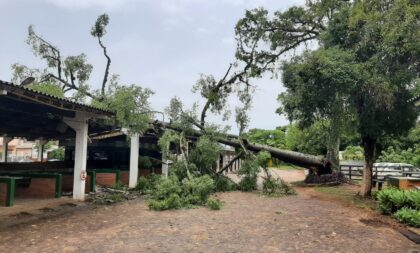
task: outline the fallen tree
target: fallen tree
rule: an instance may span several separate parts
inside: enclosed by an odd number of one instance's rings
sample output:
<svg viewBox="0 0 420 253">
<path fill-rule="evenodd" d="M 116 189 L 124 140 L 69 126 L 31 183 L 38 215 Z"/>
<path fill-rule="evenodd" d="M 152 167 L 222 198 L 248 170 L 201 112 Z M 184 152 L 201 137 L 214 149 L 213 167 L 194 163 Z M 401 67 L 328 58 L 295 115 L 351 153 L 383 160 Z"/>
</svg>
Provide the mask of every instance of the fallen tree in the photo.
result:
<svg viewBox="0 0 420 253">
<path fill-rule="evenodd" d="M 305 168 L 309 168 L 317 174 L 328 174 L 332 172 L 331 170 L 329 160 L 315 156 L 292 151 L 275 148 L 267 145 L 263 145 L 249 142 L 247 139 L 240 138 L 239 136 L 228 134 L 222 134 L 214 137 L 216 141 L 222 144 L 236 148 L 242 148 L 244 147 L 248 150 L 254 152 L 266 151 L 270 153 L 272 157 L 276 158 L 284 162 L 294 164 L 292 165 L 300 166 Z M 163 131 L 166 129 L 168 129 L 180 132 L 184 130 L 183 129 L 164 122 L 155 121 L 153 124 L 154 128 Z M 204 133 L 197 131 L 192 131 L 188 137 L 190 139 L 196 139 L 204 135 Z"/>
</svg>

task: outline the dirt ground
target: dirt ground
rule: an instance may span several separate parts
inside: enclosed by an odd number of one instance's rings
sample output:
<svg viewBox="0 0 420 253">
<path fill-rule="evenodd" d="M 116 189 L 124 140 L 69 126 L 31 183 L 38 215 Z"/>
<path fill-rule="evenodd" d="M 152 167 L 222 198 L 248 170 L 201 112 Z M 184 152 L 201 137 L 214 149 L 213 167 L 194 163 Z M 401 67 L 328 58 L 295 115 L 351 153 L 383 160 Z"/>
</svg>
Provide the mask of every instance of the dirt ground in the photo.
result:
<svg viewBox="0 0 420 253">
<path fill-rule="evenodd" d="M 232 192 L 217 194 L 225 203 L 221 211 L 212 211 L 206 208 L 157 212 L 148 210 L 145 199 L 137 199 L 110 206 L 68 205 L 63 209 L 51 208 L 48 216 L 16 225 L 0 226 L 0 252 L 312 252 L 383 252 L 402 253 L 420 250 L 420 245 L 416 245 L 394 230 L 385 226 L 379 226 L 361 221 L 371 220 L 374 213 L 318 197 L 315 193 L 307 189 L 299 189 L 299 195 L 280 198 L 269 198 L 256 193 Z"/>
</svg>

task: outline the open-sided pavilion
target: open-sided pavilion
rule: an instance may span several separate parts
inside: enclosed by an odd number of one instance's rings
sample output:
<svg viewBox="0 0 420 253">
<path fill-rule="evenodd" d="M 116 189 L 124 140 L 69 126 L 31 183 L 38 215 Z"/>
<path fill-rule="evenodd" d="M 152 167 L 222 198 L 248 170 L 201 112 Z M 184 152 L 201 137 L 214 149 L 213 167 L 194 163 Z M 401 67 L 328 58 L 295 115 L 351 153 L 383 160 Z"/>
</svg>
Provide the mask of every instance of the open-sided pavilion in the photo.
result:
<svg viewBox="0 0 420 253">
<path fill-rule="evenodd" d="M 50 140 L 71 139 L 75 139 L 75 154 L 73 182 L 73 198 L 79 200 L 83 200 L 85 195 L 85 184 L 87 147 L 89 134 L 104 131 L 103 127 L 99 124 L 95 124 L 95 119 L 104 118 L 112 116 L 112 112 L 62 98 L 57 97 L 30 89 L 24 86 L 16 85 L 8 82 L 0 81 L 0 136 L 4 136 L 6 144 L 8 139 L 18 137 L 26 138 L 32 140 Z M 136 152 L 138 157 L 138 134 L 136 138 L 132 138 L 133 162 L 130 167 L 138 167 L 138 163 L 136 157 Z M 133 173 L 130 172 L 130 185 L 134 184 L 137 180 L 137 176 L 133 168 Z"/>
</svg>

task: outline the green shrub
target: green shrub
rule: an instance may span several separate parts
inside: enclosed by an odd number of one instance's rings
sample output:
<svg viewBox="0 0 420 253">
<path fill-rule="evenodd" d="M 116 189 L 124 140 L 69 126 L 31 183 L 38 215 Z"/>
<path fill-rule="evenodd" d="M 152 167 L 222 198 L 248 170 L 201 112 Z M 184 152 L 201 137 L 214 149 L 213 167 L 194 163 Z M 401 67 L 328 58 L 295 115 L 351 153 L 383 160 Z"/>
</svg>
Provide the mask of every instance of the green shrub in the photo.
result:
<svg viewBox="0 0 420 253">
<path fill-rule="evenodd" d="M 152 182 L 144 179 L 141 180 L 142 183 L 138 187 L 142 189 L 150 189 L 151 199 L 148 203 L 150 209 L 157 210 L 178 209 L 184 207 L 190 208 L 198 205 L 202 205 L 206 204 L 209 196 L 215 189 L 214 181 L 208 174 L 200 177 L 196 177 L 189 179 L 184 179 L 181 184 L 176 176 L 173 175 L 167 178 L 160 177 L 159 179 L 154 181 L 155 185 L 154 187 L 148 186 Z"/>
<path fill-rule="evenodd" d="M 243 191 L 247 192 L 252 191 L 257 189 L 257 176 L 244 176 L 241 180 L 238 185 L 238 188 L 242 191 Z"/>
<path fill-rule="evenodd" d="M 395 213 L 394 216 L 399 222 L 403 223 L 416 227 L 420 227 L 420 211 L 418 210 L 407 208 L 402 208 Z"/>
<path fill-rule="evenodd" d="M 414 147 L 411 147 L 405 150 L 403 150 L 399 148 L 393 149 L 395 148 L 391 146 L 381 152 L 381 154 L 378 159 L 379 161 L 384 162 L 395 162 L 399 163 L 399 162 L 412 164 L 416 166 L 420 166 L 420 144 L 415 144 Z"/>
<path fill-rule="evenodd" d="M 394 188 L 387 188 L 380 191 L 375 195 L 376 199 L 378 202 L 378 207 L 380 211 L 384 214 L 389 214 L 396 210 L 395 209 L 391 199 L 391 196 L 394 192 L 399 191 L 398 189 Z"/>
<path fill-rule="evenodd" d="M 57 149 L 53 150 L 49 152 L 48 153 L 48 159 L 56 159 L 60 161 L 64 161 L 65 155 L 65 151 L 64 147 L 60 147 Z M 0 154 L 1 156 L 1 151 Z"/>
<path fill-rule="evenodd" d="M 264 179 L 263 184 L 263 194 L 267 195 L 268 196 L 272 196 L 276 197 L 288 195 L 292 195 L 296 194 L 296 191 L 288 184 L 283 180 L 278 178 L 277 179 L 271 178 L 273 177 L 269 177 Z"/>
<path fill-rule="evenodd" d="M 415 191 L 410 191 L 400 190 L 396 188 L 388 188 L 377 192 L 374 196 L 378 202 L 378 206 L 380 211 L 385 214 L 391 214 L 404 207 L 408 207 L 420 210 L 419 208 L 420 204 L 420 194 Z"/>
<path fill-rule="evenodd" d="M 420 210 L 420 191 L 418 190 L 412 190 L 414 191 L 410 191 L 406 192 L 407 197 L 408 201 L 408 205 L 412 208 L 417 209 L 415 210 Z"/>
<path fill-rule="evenodd" d="M 347 146 L 342 155 L 344 160 L 364 160 L 364 152 L 362 147 L 358 146 Z"/>
<path fill-rule="evenodd" d="M 214 181 L 209 175 L 205 175 L 203 176 L 185 180 L 183 183 L 182 189 L 186 204 L 190 204 L 194 205 L 199 204 L 205 204 L 210 194 L 214 191 L 215 187 Z"/>
<path fill-rule="evenodd" d="M 153 210 L 163 210 L 174 209 L 178 209 L 182 207 L 182 203 L 181 198 L 178 194 L 174 193 L 170 195 L 168 196 L 170 197 L 163 199 L 159 200 L 155 200 L 155 199 L 149 201 L 149 208 Z"/>
<path fill-rule="evenodd" d="M 149 188 L 149 181 L 146 177 L 142 176 L 138 179 L 138 180 L 137 184 L 135 188 L 135 189 L 139 191 L 144 192 Z"/>
<path fill-rule="evenodd" d="M 389 197 L 392 204 L 392 210 L 393 212 L 406 206 L 409 204 L 407 196 L 406 191 L 402 190 L 398 190 L 391 192 L 391 193 Z"/>
<path fill-rule="evenodd" d="M 223 204 L 222 203 L 219 199 L 213 198 L 209 198 L 206 203 L 207 206 L 212 210 L 220 210 Z"/>
<path fill-rule="evenodd" d="M 184 161 L 176 161 L 172 164 L 171 164 L 169 172 L 171 175 L 175 175 L 178 178 L 182 180 L 183 178 L 187 178 L 188 176 L 185 163 Z"/>
<path fill-rule="evenodd" d="M 150 209 L 154 210 L 158 210 L 177 209 L 182 207 L 182 201 L 180 195 L 182 190 L 180 184 L 178 180 L 174 175 L 170 177 L 166 178 L 161 177 L 157 180 L 158 179 L 150 179 L 150 183 L 154 180 L 155 185 L 153 190 L 150 191 L 152 199 L 148 203 Z"/>
<path fill-rule="evenodd" d="M 215 181 L 215 190 L 216 192 L 220 192 L 233 191 L 237 189 L 237 185 L 225 176 L 221 175 Z"/>
<path fill-rule="evenodd" d="M 173 176 L 169 176 L 171 177 L 165 178 L 161 177 L 156 183 L 155 188 L 151 193 L 152 197 L 157 200 L 162 200 L 169 197 L 172 194 L 180 194 L 182 190 L 179 182 L 177 177 Z"/>
<path fill-rule="evenodd" d="M 157 185 L 163 178 L 162 176 L 153 173 L 146 176 L 147 177 L 141 176 L 138 180 L 138 182 L 135 188 L 137 190 L 146 193 L 150 193 L 155 190 Z"/>
<path fill-rule="evenodd" d="M 263 194 L 268 195 L 272 195 L 276 193 L 278 188 L 280 187 L 280 185 L 279 181 L 271 177 L 267 177 L 269 178 L 264 178 L 263 183 Z"/>
</svg>

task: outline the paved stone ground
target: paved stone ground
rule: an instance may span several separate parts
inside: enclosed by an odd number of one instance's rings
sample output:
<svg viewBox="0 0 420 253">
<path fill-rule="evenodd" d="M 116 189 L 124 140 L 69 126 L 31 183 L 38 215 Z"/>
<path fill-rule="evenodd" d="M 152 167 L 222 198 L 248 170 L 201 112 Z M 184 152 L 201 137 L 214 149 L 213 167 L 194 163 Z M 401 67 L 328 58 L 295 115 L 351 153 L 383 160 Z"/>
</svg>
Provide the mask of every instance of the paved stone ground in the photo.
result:
<svg viewBox="0 0 420 253">
<path fill-rule="evenodd" d="M 317 199 L 304 193 L 299 195 L 280 198 L 268 198 L 255 193 L 230 192 L 218 195 L 226 203 L 221 211 L 212 211 L 204 208 L 158 212 L 149 211 L 144 200 L 139 199 L 112 206 L 74 208 L 74 212 L 56 216 L 0 230 L 0 252 L 207 252 L 377 252 L 385 253 L 408 252 L 415 249 L 420 250 L 418 246 L 390 228 L 368 226 L 360 222 L 360 218 L 369 218 L 369 214 L 361 210 L 345 207 L 337 203 Z"/>
<path fill-rule="evenodd" d="M 167 252 L 339 252 L 406 253 L 416 250 L 420 250 L 420 246 L 413 243 L 388 226 L 367 225 L 359 220 L 372 220 L 376 214 L 318 196 L 308 189 L 299 189 L 299 195 L 280 198 L 269 198 L 256 193 L 231 192 L 218 194 L 225 204 L 221 211 L 212 211 L 206 208 L 157 212 L 148 210 L 145 199 L 138 199 L 111 206 L 94 206 L 82 204 L 78 205 L 70 204 L 62 208 L 55 206 L 48 209 L 47 215 L 33 217 L 17 225 L 11 225 L 18 217 L 10 218 L 10 224 L 0 218 L 0 252 Z M 275 171 L 276 175 L 291 181 L 299 180 L 303 176 L 302 171 Z"/>
</svg>

